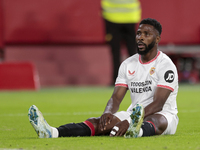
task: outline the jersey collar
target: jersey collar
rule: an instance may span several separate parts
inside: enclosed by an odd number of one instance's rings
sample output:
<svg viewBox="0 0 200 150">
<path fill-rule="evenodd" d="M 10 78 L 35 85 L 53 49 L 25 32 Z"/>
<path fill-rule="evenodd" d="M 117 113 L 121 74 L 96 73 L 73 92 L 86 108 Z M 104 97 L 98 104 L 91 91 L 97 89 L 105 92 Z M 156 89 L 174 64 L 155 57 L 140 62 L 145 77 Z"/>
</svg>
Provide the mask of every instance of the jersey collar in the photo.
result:
<svg viewBox="0 0 200 150">
<path fill-rule="evenodd" d="M 141 64 L 148 64 L 152 62 L 157 59 L 157 58 L 160 54 L 160 51 L 158 49 L 157 55 L 151 60 L 145 63 L 143 63 L 141 59 L 141 55 L 139 55 L 139 60 Z"/>
</svg>

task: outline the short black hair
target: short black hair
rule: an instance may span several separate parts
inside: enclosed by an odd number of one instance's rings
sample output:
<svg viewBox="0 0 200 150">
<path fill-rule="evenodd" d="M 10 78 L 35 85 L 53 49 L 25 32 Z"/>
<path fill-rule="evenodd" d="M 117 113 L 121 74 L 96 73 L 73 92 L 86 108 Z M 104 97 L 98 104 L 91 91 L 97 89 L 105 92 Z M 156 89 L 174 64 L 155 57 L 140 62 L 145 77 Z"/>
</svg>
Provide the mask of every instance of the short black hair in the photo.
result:
<svg viewBox="0 0 200 150">
<path fill-rule="evenodd" d="M 147 19 L 143 19 L 140 23 L 139 25 L 144 24 L 148 24 L 153 26 L 159 33 L 160 36 L 162 32 L 162 26 L 157 20 L 150 18 L 145 18 Z"/>
</svg>

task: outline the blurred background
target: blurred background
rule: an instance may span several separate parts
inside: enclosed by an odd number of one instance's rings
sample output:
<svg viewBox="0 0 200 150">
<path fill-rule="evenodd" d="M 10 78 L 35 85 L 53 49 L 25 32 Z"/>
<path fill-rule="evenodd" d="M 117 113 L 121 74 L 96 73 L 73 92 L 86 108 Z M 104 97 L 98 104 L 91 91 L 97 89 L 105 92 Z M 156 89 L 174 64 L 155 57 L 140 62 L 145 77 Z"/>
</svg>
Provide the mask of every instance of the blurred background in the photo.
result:
<svg viewBox="0 0 200 150">
<path fill-rule="evenodd" d="M 0 89 L 37 89 L 45 87 L 54 87 L 78 85 L 79 86 L 86 85 L 109 86 L 111 82 L 112 70 L 111 58 L 109 48 L 105 41 L 104 24 L 101 13 L 101 9 L 100 0 L 9 0 L 0 0 Z M 144 0 L 140 0 L 142 9 L 142 19 L 150 17 L 159 21 L 163 27 L 159 49 L 169 55 L 176 65 L 178 69 L 180 82 L 195 84 L 199 82 L 200 64 L 200 20 L 198 16 L 200 13 L 200 1 L 194 0 L 169 0 L 165 1 L 155 0 L 148 1 Z M 123 59 L 127 58 L 127 54 L 123 45 L 121 53 Z"/>
</svg>

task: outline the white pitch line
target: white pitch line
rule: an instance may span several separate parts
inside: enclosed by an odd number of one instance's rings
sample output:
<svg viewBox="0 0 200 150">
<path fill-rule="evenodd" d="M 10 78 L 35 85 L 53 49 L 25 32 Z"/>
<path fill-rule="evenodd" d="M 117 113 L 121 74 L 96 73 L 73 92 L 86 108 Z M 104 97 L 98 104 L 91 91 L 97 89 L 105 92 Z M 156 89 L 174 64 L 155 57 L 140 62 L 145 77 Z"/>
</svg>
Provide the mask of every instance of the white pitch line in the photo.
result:
<svg viewBox="0 0 200 150">
<path fill-rule="evenodd" d="M 68 113 L 43 113 L 43 116 L 58 116 L 65 115 L 69 116 L 84 115 L 99 115 L 103 113 L 101 112 L 76 112 L 72 113 L 66 112 Z M 0 116 L 6 116 L 10 117 L 21 116 L 28 116 L 28 113 L 24 114 L 26 113 L 19 113 L 15 114 L 0 114 Z"/>
<path fill-rule="evenodd" d="M 22 150 L 20 147 L 20 149 L 14 148 L 13 149 L 7 148 L 0 148 L 0 150 Z M 22 149 L 24 150 L 26 149 Z"/>
<path fill-rule="evenodd" d="M 47 116 L 59 116 L 64 115 L 69 116 L 84 115 L 100 115 L 104 112 L 75 112 L 71 113 L 68 112 L 64 113 L 43 113 L 44 117 Z M 0 117 L 6 117 L 4 116 L 9 117 L 24 116 L 28 116 L 28 113 L 24 114 L 26 113 L 18 113 L 16 114 L 0 114 Z M 178 111 L 178 115 L 180 113 L 193 113 L 200 112 L 200 110 L 181 110 L 183 111 Z"/>
</svg>

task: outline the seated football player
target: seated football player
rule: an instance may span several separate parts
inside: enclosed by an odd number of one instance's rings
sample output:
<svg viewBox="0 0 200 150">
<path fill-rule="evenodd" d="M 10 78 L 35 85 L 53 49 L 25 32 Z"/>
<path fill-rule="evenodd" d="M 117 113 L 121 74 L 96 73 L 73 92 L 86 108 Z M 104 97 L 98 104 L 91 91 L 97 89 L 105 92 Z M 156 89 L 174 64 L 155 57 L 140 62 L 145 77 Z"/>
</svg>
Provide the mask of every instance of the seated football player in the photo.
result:
<svg viewBox="0 0 200 150">
<path fill-rule="evenodd" d="M 77 136 L 98 136 L 102 135 L 117 136 L 123 136 L 127 138 L 133 138 L 146 136 L 175 134 L 179 120 L 177 114 L 177 104 L 176 100 L 178 89 L 178 76 L 176 67 L 168 56 L 158 49 L 158 44 L 161 38 L 162 26 L 156 19 L 147 18 L 142 20 L 140 23 L 136 33 L 137 53 L 123 61 L 119 69 L 118 76 L 115 83 L 115 87 L 111 97 L 108 102 L 102 115 L 96 118 L 90 118 L 80 123 L 71 123 L 60 126 L 56 128 L 51 126 L 46 122 L 38 108 L 34 105 L 29 108 L 28 116 L 31 123 L 39 137 L 40 138 L 51 138 Z M 118 111 L 121 103 L 127 91 L 129 89 L 132 103 L 126 111 Z"/>
</svg>

